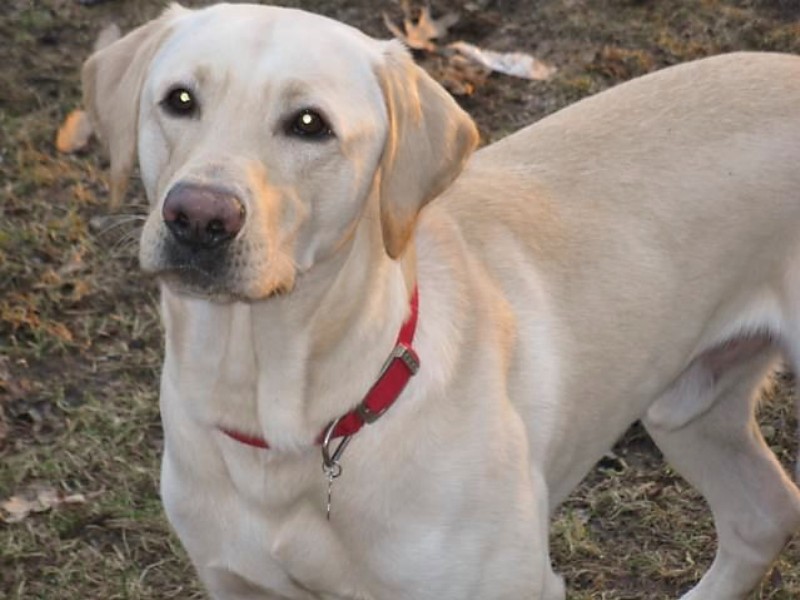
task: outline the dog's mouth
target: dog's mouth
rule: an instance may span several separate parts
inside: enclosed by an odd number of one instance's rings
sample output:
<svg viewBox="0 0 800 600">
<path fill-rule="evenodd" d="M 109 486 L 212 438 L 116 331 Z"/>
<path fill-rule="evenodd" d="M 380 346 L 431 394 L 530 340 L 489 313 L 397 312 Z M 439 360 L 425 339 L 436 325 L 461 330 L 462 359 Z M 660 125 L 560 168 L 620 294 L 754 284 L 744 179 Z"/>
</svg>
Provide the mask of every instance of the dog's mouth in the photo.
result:
<svg viewBox="0 0 800 600">
<path fill-rule="evenodd" d="M 190 296 L 223 301 L 232 300 L 241 295 L 238 291 L 235 282 L 236 277 L 231 267 L 232 261 L 228 251 L 196 249 L 187 248 L 166 239 L 156 254 L 157 258 L 153 261 L 142 261 L 142 267 L 147 273 L 156 277 L 176 293 Z"/>
<path fill-rule="evenodd" d="M 204 270 L 196 266 L 188 264 L 182 264 L 163 269 L 153 274 L 176 292 L 197 297 L 212 298 L 232 296 L 231 292 L 216 278 Z"/>
<path fill-rule="evenodd" d="M 214 282 L 209 282 L 207 274 L 186 270 L 166 270 L 155 275 L 174 294 L 207 301 L 217 304 L 227 304 L 237 302 L 243 302 L 248 303 L 261 302 L 287 294 L 291 291 L 284 287 L 277 287 L 264 294 L 255 295 Z"/>
<path fill-rule="evenodd" d="M 173 256 L 154 269 L 148 269 L 148 273 L 154 276 L 176 294 L 220 303 L 261 301 L 290 293 L 292 285 L 264 285 L 257 281 L 250 281 L 228 265 L 231 261 L 221 260 L 208 261 L 197 257 L 184 257 L 180 259 Z"/>
</svg>

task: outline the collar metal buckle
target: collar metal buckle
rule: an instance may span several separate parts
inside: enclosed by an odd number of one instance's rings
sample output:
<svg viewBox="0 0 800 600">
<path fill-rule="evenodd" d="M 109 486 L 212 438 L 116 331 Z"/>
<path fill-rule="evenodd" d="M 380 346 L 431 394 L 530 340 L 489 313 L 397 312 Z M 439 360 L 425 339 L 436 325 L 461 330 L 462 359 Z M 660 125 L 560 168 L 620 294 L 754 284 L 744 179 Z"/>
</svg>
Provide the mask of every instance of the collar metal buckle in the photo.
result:
<svg viewBox="0 0 800 600">
<path fill-rule="evenodd" d="M 401 361 L 406 367 L 413 377 L 418 371 L 420 366 L 420 362 L 415 352 L 403 344 L 397 344 L 385 362 L 381 369 L 378 381 L 380 381 L 395 361 Z M 355 409 L 365 424 L 371 424 L 378 420 L 388 409 L 390 405 L 385 406 L 376 412 L 369 408 L 363 400 Z"/>
</svg>

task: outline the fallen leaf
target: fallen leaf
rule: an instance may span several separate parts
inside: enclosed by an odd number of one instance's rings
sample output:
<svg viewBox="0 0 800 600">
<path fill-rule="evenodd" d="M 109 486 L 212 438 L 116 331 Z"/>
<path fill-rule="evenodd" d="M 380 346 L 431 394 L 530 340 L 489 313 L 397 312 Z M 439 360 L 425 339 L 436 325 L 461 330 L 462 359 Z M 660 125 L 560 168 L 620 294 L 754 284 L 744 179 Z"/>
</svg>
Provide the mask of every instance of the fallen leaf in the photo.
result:
<svg viewBox="0 0 800 600">
<path fill-rule="evenodd" d="M 0 503 L 0 520 L 10 523 L 20 522 L 32 514 L 45 512 L 62 505 L 68 505 L 85 504 L 87 500 L 85 496 L 79 493 L 67 495 L 51 487 L 39 486 L 20 494 L 15 495 Z"/>
<path fill-rule="evenodd" d="M 63 497 L 61 503 L 69 505 L 84 504 L 88 501 L 82 493 L 79 493 L 68 495 Z"/>
<path fill-rule="evenodd" d="M 431 68 L 432 74 L 450 93 L 456 96 L 470 96 L 480 87 L 484 85 L 491 71 L 487 68 L 457 54 L 449 56 L 438 65 Z"/>
<path fill-rule="evenodd" d="M 56 147 L 59 152 L 66 153 L 74 153 L 82 150 L 86 148 L 93 132 L 89 118 L 85 111 L 78 109 L 72 111 L 67 117 L 59 129 L 56 138 Z"/>
<path fill-rule="evenodd" d="M 459 41 L 448 45 L 448 47 L 469 59 L 488 68 L 493 71 L 521 78 L 536 80 L 547 80 L 558 70 L 554 67 L 547 64 L 526 53 L 518 52 L 502 53 L 484 49 L 463 41 Z"/>
<path fill-rule="evenodd" d="M 446 36 L 447 32 L 459 19 L 458 15 L 454 13 L 449 13 L 438 19 L 433 19 L 429 7 L 423 7 L 420 11 L 420 15 L 416 22 L 411 18 L 408 2 L 404 2 L 403 8 L 405 14 L 402 30 L 393 23 L 386 13 L 382 13 L 385 25 L 394 36 L 402 41 L 409 47 L 416 50 L 423 50 L 429 52 L 435 51 L 436 46 L 433 40 Z"/>
<path fill-rule="evenodd" d="M 11 523 L 15 523 L 23 520 L 32 512 L 32 503 L 29 501 L 17 496 L 13 496 L 0 504 L 0 509 L 7 514 L 2 517 L 4 522 Z"/>
</svg>

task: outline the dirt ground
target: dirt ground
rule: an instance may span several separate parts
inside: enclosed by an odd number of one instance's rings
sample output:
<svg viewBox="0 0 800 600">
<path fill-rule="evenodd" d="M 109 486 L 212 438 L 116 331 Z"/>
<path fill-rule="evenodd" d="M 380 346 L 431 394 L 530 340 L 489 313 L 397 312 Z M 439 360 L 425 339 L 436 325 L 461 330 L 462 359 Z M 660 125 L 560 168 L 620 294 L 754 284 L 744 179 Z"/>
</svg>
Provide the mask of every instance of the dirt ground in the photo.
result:
<svg viewBox="0 0 800 600">
<path fill-rule="evenodd" d="M 101 27 L 113 20 L 126 30 L 159 13 L 162 1 L 7 0 L 0 12 L 0 503 L 16 497 L 11 507 L 30 506 L 31 515 L 0 510 L 0 599 L 135 600 L 203 597 L 190 566 L 163 518 L 157 493 L 158 461 L 162 438 L 157 407 L 157 381 L 162 348 L 154 285 L 136 271 L 136 235 L 145 202 L 136 184 L 119 214 L 109 217 L 106 161 L 96 144 L 78 156 L 58 155 L 52 146 L 55 130 L 68 111 L 79 104 L 79 69 Z M 496 50 L 530 52 L 560 68 L 553 80 L 537 83 L 495 75 L 461 102 L 480 124 L 485 141 L 492 141 L 567 104 L 632 77 L 681 61 L 738 49 L 776 50 L 800 53 L 800 0 L 439 0 L 432 5 L 435 15 L 454 10 L 462 17 L 449 36 Z M 553 527 L 554 561 L 567 578 L 571 599 L 673 599 L 695 582 L 714 556 L 714 535 L 706 506 L 693 490 L 665 465 L 641 429 L 635 426 L 563 506 Z M 760 418 L 765 436 L 787 468 L 794 464 L 796 424 L 791 406 L 793 379 L 778 374 L 767 387 Z M 287 3 L 327 14 L 386 38 L 382 10 L 399 20 L 400 8 L 394 0 L 299 0 Z M 800 597 L 800 546 L 793 542 L 753 598 L 783 600 Z"/>
</svg>

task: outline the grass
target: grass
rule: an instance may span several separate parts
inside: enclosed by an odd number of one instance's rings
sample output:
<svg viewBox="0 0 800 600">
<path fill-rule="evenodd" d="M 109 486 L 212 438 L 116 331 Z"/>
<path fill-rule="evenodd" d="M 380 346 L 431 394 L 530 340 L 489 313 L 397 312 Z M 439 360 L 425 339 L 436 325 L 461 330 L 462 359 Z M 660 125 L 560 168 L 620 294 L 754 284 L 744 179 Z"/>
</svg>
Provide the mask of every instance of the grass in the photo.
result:
<svg viewBox="0 0 800 600">
<path fill-rule="evenodd" d="M 87 501 L 33 514 L 17 523 L 0 523 L 0 600 L 203 598 L 184 553 L 163 519 L 157 492 L 158 463 L 162 442 L 157 405 L 157 383 L 162 345 L 154 285 L 138 274 L 135 256 L 136 218 L 108 215 L 107 164 L 95 145 L 82 156 L 58 156 L 53 147 L 54 130 L 79 100 L 78 70 L 100 28 L 112 19 L 127 29 L 158 13 L 162 2 L 113 0 L 90 8 L 70 0 L 9 0 L 0 16 L 0 361 L 0 500 L 44 488 L 84 496 Z M 462 12 L 453 36 L 500 50 L 528 50 L 559 65 L 559 74 L 551 82 L 527 82 L 494 76 L 462 103 L 476 118 L 487 140 L 494 139 L 582 97 L 644 72 L 709 54 L 738 49 L 779 50 L 800 53 L 800 11 L 791 0 L 547 0 L 535 1 L 487 0 L 481 10 L 469 11 L 460 1 L 442 0 L 433 9 Z M 659 454 L 639 428 L 634 428 L 563 506 L 553 527 L 554 561 L 566 575 L 573 600 L 674 598 L 689 587 L 713 558 L 714 534 L 705 504 L 689 486 L 662 464 Z M 792 378 L 780 375 L 770 388 L 760 417 L 767 438 L 785 465 L 792 465 L 796 452 Z M 384 37 L 380 9 L 399 14 L 395 2 L 315 0 L 293 4 L 322 11 Z M 800 546 L 792 543 L 754 597 L 775 600 L 800 597 Z M 136 184 L 123 210 L 126 215 L 142 214 L 145 204 Z"/>
</svg>

